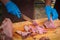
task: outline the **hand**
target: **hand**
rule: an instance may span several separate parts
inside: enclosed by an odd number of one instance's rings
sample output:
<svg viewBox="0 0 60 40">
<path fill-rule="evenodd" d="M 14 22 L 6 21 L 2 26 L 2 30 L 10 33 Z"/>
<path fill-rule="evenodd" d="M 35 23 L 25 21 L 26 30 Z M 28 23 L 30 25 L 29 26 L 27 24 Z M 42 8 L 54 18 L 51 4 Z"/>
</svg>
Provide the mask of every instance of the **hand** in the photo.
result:
<svg viewBox="0 0 60 40">
<path fill-rule="evenodd" d="M 45 8 L 46 13 L 49 21 L 50 19 L 51 14 L 52 15 L 52 19 L 55 20 L 58 18 L 58 14 L 56 10 L 57 9 L 52 8 L 51 6 L 47 5 Z"/>
<path fill-rule="evenodd" d="M 13 2 L 10 1 L 5 4 L 7 5 L 5 5 L 9 13 L 10 13 L 18 17 L 19 19 L 21 17 L 21 13 L 18 7 L 17 8 L 17 4 L 16 6 Z"/>
</svg>

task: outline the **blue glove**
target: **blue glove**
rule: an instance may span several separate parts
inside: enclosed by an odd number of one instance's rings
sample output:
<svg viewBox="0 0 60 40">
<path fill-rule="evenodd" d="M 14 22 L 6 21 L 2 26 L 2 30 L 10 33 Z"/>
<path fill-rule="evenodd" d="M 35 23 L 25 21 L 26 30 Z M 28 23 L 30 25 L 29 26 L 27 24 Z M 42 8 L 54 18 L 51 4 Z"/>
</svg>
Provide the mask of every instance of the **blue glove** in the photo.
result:
<svg viewBox="0 0 60 40">
<path fill-rule="evenodd" d="M 56 10 L 57 9 L 52 8 L 51 6 L 47 5 L 45 8 L 46 13 L 49 21 L 50 19 L 51 14 L 52 16 L 53 21 L 54 20 L 58 19 L 58 14 Z"/>
<path fill-rule="evenodd" d="M 18 17 L 19 19 L 21 17 L 21 13 L 19 9 L 13 2 L 10 1 L 5 4 L 5 5 L 9 13 L 10 13 Z"/>
</svg>

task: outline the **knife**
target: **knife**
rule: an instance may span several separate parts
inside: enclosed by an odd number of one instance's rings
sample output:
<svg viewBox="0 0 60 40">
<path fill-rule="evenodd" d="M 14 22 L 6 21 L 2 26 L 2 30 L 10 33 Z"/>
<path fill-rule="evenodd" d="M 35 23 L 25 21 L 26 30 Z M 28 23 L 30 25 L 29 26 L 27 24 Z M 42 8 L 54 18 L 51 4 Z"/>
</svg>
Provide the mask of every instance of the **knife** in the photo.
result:
<svg viewBox="0 0 60 40">
<path fill-rule="evenodd" d="M 22 15 L 23 19 L 25 19 L 27 21 L 33 22 L 33 20 L 27 16 L 23 14 Z"/>
</svg>

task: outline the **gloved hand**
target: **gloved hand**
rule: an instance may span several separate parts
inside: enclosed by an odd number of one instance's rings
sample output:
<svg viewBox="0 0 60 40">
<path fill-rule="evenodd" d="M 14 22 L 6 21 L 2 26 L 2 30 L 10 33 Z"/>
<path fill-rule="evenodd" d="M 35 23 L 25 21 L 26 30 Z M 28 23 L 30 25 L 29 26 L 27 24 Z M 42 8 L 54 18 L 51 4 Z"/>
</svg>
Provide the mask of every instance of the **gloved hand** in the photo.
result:
<svg viewBox="0 0 60 40">
<path fill-rule="evenodd" d="M 52 8 L 51 6 L 47 5 L 45 8 L 46 13 L 49 21 L 50 19 L 51 14 L 52 15 L 52 19 L 55 20 L 58 18 L 58 14 L 56 10 L 57 9 Z"/>
<path fill-rule="evenodd" d="M 18 7 L 17 8 L 17 4 L 16 6 L 13 2 L 10 1 L 5 4 L 5 5 L 9 13 L 10 13 L 18 17 L 19 19 L 21 17 L 21 13 Z"/>
</svg>

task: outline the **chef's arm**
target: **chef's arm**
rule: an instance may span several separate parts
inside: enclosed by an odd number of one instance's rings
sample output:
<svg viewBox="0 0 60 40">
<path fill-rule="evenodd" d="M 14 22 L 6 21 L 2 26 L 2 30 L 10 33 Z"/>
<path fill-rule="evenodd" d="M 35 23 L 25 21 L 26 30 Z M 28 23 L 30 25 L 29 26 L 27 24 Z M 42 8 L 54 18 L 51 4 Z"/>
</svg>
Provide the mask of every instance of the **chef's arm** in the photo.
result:
<svg viewBox="0 0 60 40">
<path fill-rule="evenodd" d="M 8 2 L 10 1 L 8 0 L 1 0 L 1 1 L 4 5 Z"/>
</svg>

